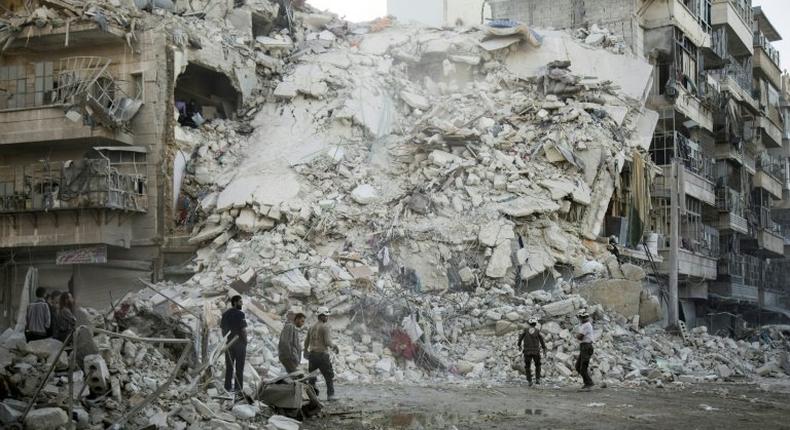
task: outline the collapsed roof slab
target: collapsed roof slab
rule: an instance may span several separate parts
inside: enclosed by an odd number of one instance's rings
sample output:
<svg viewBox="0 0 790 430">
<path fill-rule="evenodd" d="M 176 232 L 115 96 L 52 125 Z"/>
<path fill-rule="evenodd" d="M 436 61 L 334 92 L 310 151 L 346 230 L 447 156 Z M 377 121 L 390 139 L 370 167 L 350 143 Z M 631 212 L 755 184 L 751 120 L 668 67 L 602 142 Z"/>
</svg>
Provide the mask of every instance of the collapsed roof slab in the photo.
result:
<svg viewBox="0 0 790 430">
<path fill-rule="evenodd" d="M 545 68 L 546 64 L 555 61 L 570 61 L 572 73 L 581 76 L 595 77 L 599 81 L 612 81 L 621 88 L 623 93 L 632 99 L 639 100 L 644 104 L 652 83 L 653 67 L 646 61 L 637 57 L 616 54 L 600 49 L 593 49 L 583 45 L 564 32 L 552 31 L 539 31 L 544 37 L 542 46 L 535 47 L 525 43 L 507 57 L 505 63 L 510 71 L 525 78 L 539 76 Z"/>
</svg>

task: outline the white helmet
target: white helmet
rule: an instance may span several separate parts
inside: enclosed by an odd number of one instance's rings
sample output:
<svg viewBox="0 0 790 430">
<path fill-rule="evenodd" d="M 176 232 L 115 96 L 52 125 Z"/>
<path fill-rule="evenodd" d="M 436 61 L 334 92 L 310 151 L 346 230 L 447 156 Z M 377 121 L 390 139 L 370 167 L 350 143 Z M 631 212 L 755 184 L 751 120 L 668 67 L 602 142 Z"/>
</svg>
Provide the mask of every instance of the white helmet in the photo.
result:
<svg viewBox="0 0 790 430">
<path fill-rule="evenodd" d="M 536 317 L 532 317 L 528 319 L 528 324 L 536 324 L 538 323 L 538 319 Z"/>
<path fill-rule="evenodd" d="M 577 313 L 577 317 L 582 318 L 590 317 L 589 316 L 589 314 L 587 310 L 586 309 L 582 309 Z"/>
<path fill-rule="evenodd" d="M 326 307 L 322 306 L 317 309 L 317 313 L 320 317 L 320 315 L 324 315 L 328 316 L 332 314 L 331 313 L 329 309 Z"/>
</svg>

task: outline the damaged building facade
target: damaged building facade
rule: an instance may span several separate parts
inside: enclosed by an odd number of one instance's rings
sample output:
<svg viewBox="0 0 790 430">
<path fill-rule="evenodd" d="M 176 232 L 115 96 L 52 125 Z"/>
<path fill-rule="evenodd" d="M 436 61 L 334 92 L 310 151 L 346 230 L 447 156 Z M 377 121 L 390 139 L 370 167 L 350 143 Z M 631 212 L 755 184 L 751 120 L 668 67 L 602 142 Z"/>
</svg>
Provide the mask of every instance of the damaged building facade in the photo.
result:
<svg viewBox="0 0 790 430">
<path fill-rule="evenodd" d="M 142 21 L 140 12 L 76 2 L 32 2 L 3 1 L 0 5 L 10 18 L 0 20 L 0 285 L 1 327 L 11 323 L 20 295 L 39 286 L 52 290 L 71 291 L 80 304 L 101 308 L 140 286 L 137 279 L 158 280 L 192 256 L 195 247 L 186 242 L 191 232 L 189 211 L 195 212 L 195 198 L 181 188 L 185 162 L 176 144 L 188 106 L 200 113 L 196 120 L 231 118 L 256 85 L 255 62 L 207 41 L 215 35 L 189 28 L 172 16 L 162 16 L 156 23 Z M 234 9 L 230 3 L 210 9 L 216 14 L 227 14 L 243 30 L 233 43 L 252 44 L 254 23 L 265 25 L 277 17 L 277 5 L 256 8 L 256 16 L 247 8 Z M 206 7 L 192 3 L 191 8 Z"/>
<path fill-rule="evenodd" d="M 760 323 L 787 321 L 790 304 L 790 288 L 780 280 L 788 274 L 785 255 L 788 185 L 788 157 L 787 76 L 781 73 L 779 52 L 770 44 L 782 38 L 760 7 L 753 7 L 750 0 L 665 0 L 655 1 L 615 0 L 597 1 L 491 0 L 493 18 L 513 18 L 534 26 L 578 29 L 588 44 L 613 47 L 645 58 L 654 66 L 653 85 L 646 105 L 660 113 L 650 149 L 651 160 L 661 169 L 651 188 L 652 215 L 642 237 L 628 239 L 635 218 L 623 210 L 610 211 L 605 234 L 617 236 L 621 242 L 639 250 L 655 243 L 658 254 L 647 270 L 654 273 L 658 286 L 666 285 L 669 273 L 672 181 L 677 181 L 678 247 L 678 291 L 682 318 L 690 325 L 707 325 L 713 329 L 734 329 L 745 322 Z"/>
</svg>

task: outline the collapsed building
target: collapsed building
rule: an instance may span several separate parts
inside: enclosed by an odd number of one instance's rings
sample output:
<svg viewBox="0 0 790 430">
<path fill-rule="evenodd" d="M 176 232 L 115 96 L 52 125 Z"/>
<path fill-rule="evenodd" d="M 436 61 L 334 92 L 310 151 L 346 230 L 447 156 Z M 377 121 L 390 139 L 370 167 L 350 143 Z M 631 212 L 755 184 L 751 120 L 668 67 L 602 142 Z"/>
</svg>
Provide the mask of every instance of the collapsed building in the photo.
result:
<svg viewBox="0 0 790 430">
<path fill-rule="evenodd" d="M 46 367 L 64 369 L 57 341 L 26 342 L 11 328 L 0 337 L 2 361 L 13 396 L 34 403 L 71 400 L 86 427 L 127 422 L 164 428 L 236 428 L 259 413 L 247 409 L 225 413 L 217 388 L 197 381 L 216 369 L 223 341 L 216 327 L 229 295 L 243 294 L 252 332 L 247 364 L 248 388 L 280 374 L 275 345 L 286 309 L 330 306 L 341 350 L 334 364 L 343 381 L 507 381 L 519 376 L 518 361 L 509 362 L 519 329 L 530 316 L 540 316 L 554 360 L 546 375 L 561 385 L 572 380 L 575 310 L 590 308 L 602 333 L 593 377 L 614 383 L 652 384 L 784 375 L 788 368 L 781 327 L 738 341 L 711 335 L 701 326 L 681 338 L 663 332 L 663 288 L 646 280 L 655 272 L 648 262 L 662 262 L 657 245 L 628 248 L 649 233 L 653 182 L 664 173 L 649 153 L 661 114 L 646 107 L 657 79 L 652 65 L 613 42 L 604 47 L 576 33 L 537 30 L 508 20 L 477 28 L 437 29 L 399 25 L 386 19 L 355 25 L 293 2 L 92 3 L 42 0 L 37 9 L 10 1 L 0 21 L 0 75 L 6 108 L 0 111 L 3 164 L 10 165 L 4 188 L 3 281 L 4 327 L 13 327 L 35 288 L 69 289 L 83 307 L 103 309 L 83 317 L 80 325 L 103 328 L 83 337 L 108 368 L 98 365 L 100 400 L 71 395 L 63 375 L 49 380 Z M 15 419 L 29 419 L 31 408 L 10 400 L 0 410 Z M 613 215 L 631 217 L 617 244 L 609 241 Z M 59 407 L 32 409 L 36 419 L 69 417 Z M 91 382 L 99 360 L 83 358 L 78 365 Z M 143 375 L 142 363 L 155 363 L 156 375 Z M 148 347 L 171 341 L 176 347 Z M 181 364 L 193 370 L 178 376 Z"/>
<path fill-rule="evenodd" d="M 488 0 L 492 17 L 517 19 L 534 26 L 577 29 L 587 42 L 597 45 L 615 45 L 646 58 L 655 67 L 654 84 L 646 105 L 661 114 L 650 149 L 651 159 L 663 170 L 653 185 L 652 200 L 653 211 L 647 226 L 659 248 L 656 283 L 666 283 L 671 271 L 668 263 L 671 246 L 670 219 L 674 210 L 679 216 L 678 284 L 681 318 L 690 326 L 705 325 L 716 331 L 734 333 L 748 324 L 785 323 L 790 319 L 787 284 L 780 281 L 787 269 L 785 248 L 787 227 L 788 158 L 787 73 L 782 72 L 779 53 L 771 44 L 782 37 L 761 8 L 752 6 L 751 0 L 638 1 L 608 0 L 601 2 Z M 627 212 L 610 211 L 606 233 L 624 238 L 633 218 Z M 672 159 L 677 159 L 678 206 L 671 209 Z M 642 248 L 639 239 L 620 242 L 638 250 Z"/>
</svg>

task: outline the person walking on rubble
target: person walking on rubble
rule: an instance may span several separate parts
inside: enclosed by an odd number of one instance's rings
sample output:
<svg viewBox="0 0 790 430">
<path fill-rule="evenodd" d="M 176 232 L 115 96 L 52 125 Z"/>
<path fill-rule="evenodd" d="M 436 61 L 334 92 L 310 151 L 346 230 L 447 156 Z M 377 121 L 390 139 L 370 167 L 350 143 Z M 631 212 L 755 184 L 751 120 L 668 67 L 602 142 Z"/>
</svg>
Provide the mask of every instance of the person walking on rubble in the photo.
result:
<svg viewBox="0 0 790 430">
<path fill-rule="evenodd" d="M 518 344 L 519 349 L 523 352 L 525 363 L 525 370 L 529 386 L 533 386 L 531 367 L 531 362 L 535 362 L 535 383 L 539 386 L 541 375 L 541 357 L 540 350 L 542 349 L 544 357 L 547 352 L 546 344 L 542 335 L 536 326 L 538 322 L 537 318 L 533 317 L 528 320 L 529 327 L 524 330 L 519 337 Z"/>
<path fill-rule="evenodd" d="M 580 344 L 580 352 L 575 365 L 575 369 L 581 376 L 584 382 L 583 389 L 589 389 L 595 386 L 589 374 L 589 365 L 591 357 L 593 354 L 593 345 L 595 338 L 594 329 L 590 320 L 590 316 L 586 310 L 582 310 L 578 314 L 581 323 L 577 330 L 576 337 Z"/>
<path fill-rule="evenodd" d="M 333 383 L 334 373 L 328 350 L 333 350 L 336 354 L 339 353 L 339 348 L 332 341 L 330 328 L 327 323 L 330 312 L 326 307 L 319 307 L 317 312 L 319 321 L 310 328 L 305 339 L 304 348 L 305 357 L 309 360 L 309 372 L 319 369 L 327 385 L 327 400 L 334 400 L 334 385 Z M 310 383 L 318 395 L 318 390 L 316 386 L 316 378 L 311 378 Z"/>
<path fill-rule="evenodd" d="M 281 332 L 278 345 L 278 355 L 281 363 L 289 374 L 296 371 L 301 360 L 302 354 L 302 344 L 299 338 L 298 329 L 304 325 L 305 320 L 305 316 L 301 309 L 294 309 L 289 311 L 287 317 L 287 321 Z"/>
<path fill-rule="evenodd" d="M 45 298 L 46 292 L 45 288 L 40 287 L 35 290 L 36 300 L 28 305 L 26 315 L 25 337 L 27 342 L 47 338 L 52 323 L 50 315 L 50 310 Z"/>
<path fill-rule="evenodd" d="M 247 336 L 245 315 L 242 311 L 242 296 L 236 295 L 231 298 L 231 307 L 223 313 L 220 325 L 223 336 L 227 336 L 227 342 L 229 342 L 235 337 L 239 338 L 226 350 L 225 357 L 226 368 L 224 388 L 229 392 L 234 392 L 241 393 L 243 388 L 245 357 L 246 359 Z"/>
</svg>

